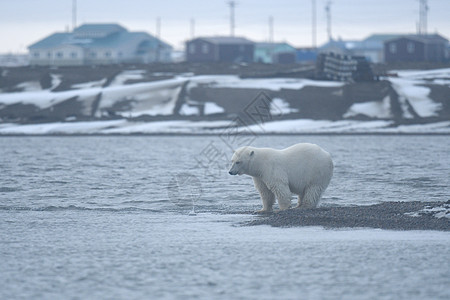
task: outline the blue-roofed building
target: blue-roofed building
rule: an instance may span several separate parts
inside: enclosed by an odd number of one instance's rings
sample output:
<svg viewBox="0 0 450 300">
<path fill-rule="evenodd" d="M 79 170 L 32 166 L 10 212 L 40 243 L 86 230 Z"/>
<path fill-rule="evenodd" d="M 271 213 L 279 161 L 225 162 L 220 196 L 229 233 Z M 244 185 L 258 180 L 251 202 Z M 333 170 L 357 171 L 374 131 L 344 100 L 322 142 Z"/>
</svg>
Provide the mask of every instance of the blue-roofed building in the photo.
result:
<svg viewBox="0 0 450 300">
<path fill-rule="evenodd" d="M 384 55 L 384 42 L 388 40 L 396 38 L 402 35 L 398 34 L 373 34 L 368 37 L 360 42 L 353 50 L 353 54 L 356 55 L 363 56 L 367 58 L 369 62 L 376 63 L 381 63 L 385 62 Z"/>
<path fill-rule="evenodd" d="M 318 52 L 317 48 L 297 48 L 296 51 L 296 61 L 299 63 L 308 63 L 315 62 L 317 58 Z"/>
<path fill-rule="evenodd" d="M 71 65 L 85 65 L 106 64 L 129 63 L 171 62 L 171 57 L 172 47 L 168 44 L 153 36 L 145 32 L 130 32 L 123 27 L 117 24 L 85 24 L 76 28 L 73 32 L 61 33 L 55 33 L 29 46 L 31 65 L 54 65 L 58 66 Z"/>
<path fill-rule="evenodd" d="M 261 43 L 255 43 L 254 56 L 254 61 L 261 63 L 295 63 L 296 59 L 296 49 L 292 46 L 286 42 L 280 43 L 274 43 L 265 42 Z"/>
</svg>

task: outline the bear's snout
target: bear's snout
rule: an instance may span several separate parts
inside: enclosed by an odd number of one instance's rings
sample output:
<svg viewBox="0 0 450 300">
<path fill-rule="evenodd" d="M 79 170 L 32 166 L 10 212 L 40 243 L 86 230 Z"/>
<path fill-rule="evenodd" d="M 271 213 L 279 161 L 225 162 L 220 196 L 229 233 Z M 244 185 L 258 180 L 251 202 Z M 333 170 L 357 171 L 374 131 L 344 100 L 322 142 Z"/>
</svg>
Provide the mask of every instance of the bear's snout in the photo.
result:
<svg viewBox="0 0 450 300">
<path fill-rule="evenodd" d="M 230 170 L 228 173 L 231 175 L 235 175 L 238 174 Z"/>
</svg>

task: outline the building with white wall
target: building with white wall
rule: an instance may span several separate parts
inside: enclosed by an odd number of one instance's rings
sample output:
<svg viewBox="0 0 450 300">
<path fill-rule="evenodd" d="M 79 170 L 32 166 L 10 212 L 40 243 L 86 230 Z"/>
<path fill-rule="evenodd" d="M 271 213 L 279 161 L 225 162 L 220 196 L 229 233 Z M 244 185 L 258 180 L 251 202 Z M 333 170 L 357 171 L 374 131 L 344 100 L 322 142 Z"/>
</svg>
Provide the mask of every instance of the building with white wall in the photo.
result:
<svg viewBox="0 0 450 300">
<path fill-rule="evenodd" d="M 37 65 L 71 66 L 80 65 L 113 64 L 122 63 L 138 63 L 171 62 L 171 57 L 172 47 L 159 39 L 145 32 L 130 32 L 123 27 L 117 24 L 85 24 L 76 28 L 73 32 L 55 33 L 29 46 L 30 56 L 30 65 Z"/>
</svg>

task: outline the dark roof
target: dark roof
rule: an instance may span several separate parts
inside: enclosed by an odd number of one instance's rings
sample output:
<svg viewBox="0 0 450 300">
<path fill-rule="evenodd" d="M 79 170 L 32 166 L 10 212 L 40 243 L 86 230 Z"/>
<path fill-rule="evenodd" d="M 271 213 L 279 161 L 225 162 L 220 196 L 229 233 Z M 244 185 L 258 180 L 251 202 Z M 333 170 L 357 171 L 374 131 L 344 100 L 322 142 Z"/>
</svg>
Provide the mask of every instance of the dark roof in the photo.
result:
<svg viewBox="0 0 450 300">
<path fill-rule="evenodd" d="M 448 41 L 447 39 L 443 37 L 438 34 L 432 34 L 422 35 L 413 34 L 409 35 L 406 35 L 400 36 L 396 38 L 385 41 L 388 42 L 394 41 L 400 39 L 409 39 L 429 44 L 436 43 L 447 43 Z"/>
<path fill-rule="evenodd" d="M 405 34 L 372 34 L 363 40 L 363 42 L 379 42 L 383 43 L 384 41 L 396 38 L 401 36 Z"/>
<path fill-rule="evenodd" d="M 200 37 L 190 41 L 189 42 L 196 40 L 203 40 L 213 44 L 254 44 L 254 42 L 242 37 L 228 37 L 218 36 L 216 37 Z"/>
</svg>

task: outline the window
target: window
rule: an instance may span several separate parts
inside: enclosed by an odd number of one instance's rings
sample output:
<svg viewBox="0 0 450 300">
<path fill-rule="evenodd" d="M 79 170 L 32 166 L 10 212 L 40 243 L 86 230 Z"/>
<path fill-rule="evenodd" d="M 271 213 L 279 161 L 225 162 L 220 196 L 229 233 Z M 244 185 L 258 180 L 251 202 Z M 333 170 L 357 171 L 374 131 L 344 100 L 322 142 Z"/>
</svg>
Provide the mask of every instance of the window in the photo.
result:
<svg viewBox="0 0 450 300">
<path fill-rule="evenodd" d="M 195 45 L 194 44 L 190 44 L 189 47 L 189 53 L 194 54 L 195 52 Z"/>
<path fill-rule="evenodd" d="M 412 42 L 408 42 L 407 45 L 407 52 L 410 53 L 414 53 L 415 49 L 415 44 Z"/>
<path fill-rule="evenodd" d="M 37 51 L 33 53 L 33 57 L 38 58 L 40 57 L 40 53 Z"/>
<path fill-rule="evenodd" d="M 111 57 L 111 53 L 112 52 L 108 51 L 104 53 L 104 56 L 108 58 Z"/>
<path fill-rule="evenodd" d="M 75 59 L 76 57 L 77 59 L 77 55 L 78 56 L 76 52 L 71 52 L 71 58 Z"/>
<path fill-rule="evenodd" d="M 202 53 L 207 54 L 209 51 L 209 45 L 207 44 L 203 44 L 202 47 Z"/>
<path fill-rule="evenodd" d="M 52 53 L 51 52 L 47 52 L 47 58 L 51 58 L 52 57 Z"/>
<path fill-rule="evenodd" d="M 90 55 L 91 58 L 96 58 L 97 56 L 96 52 L 91 52 Z"/>
<path fill-rule="evenodd" d="M 63 58 L 63 52 L 60 51 L 56 53 L 56 57 L 59 58 Z"/>
<path fill-rule="evenodd" d="M 389 45 L 389 49 L 390 53 L 397 53 L 397 44 L 395 43 L 390 43 Z"/>
</svg>

